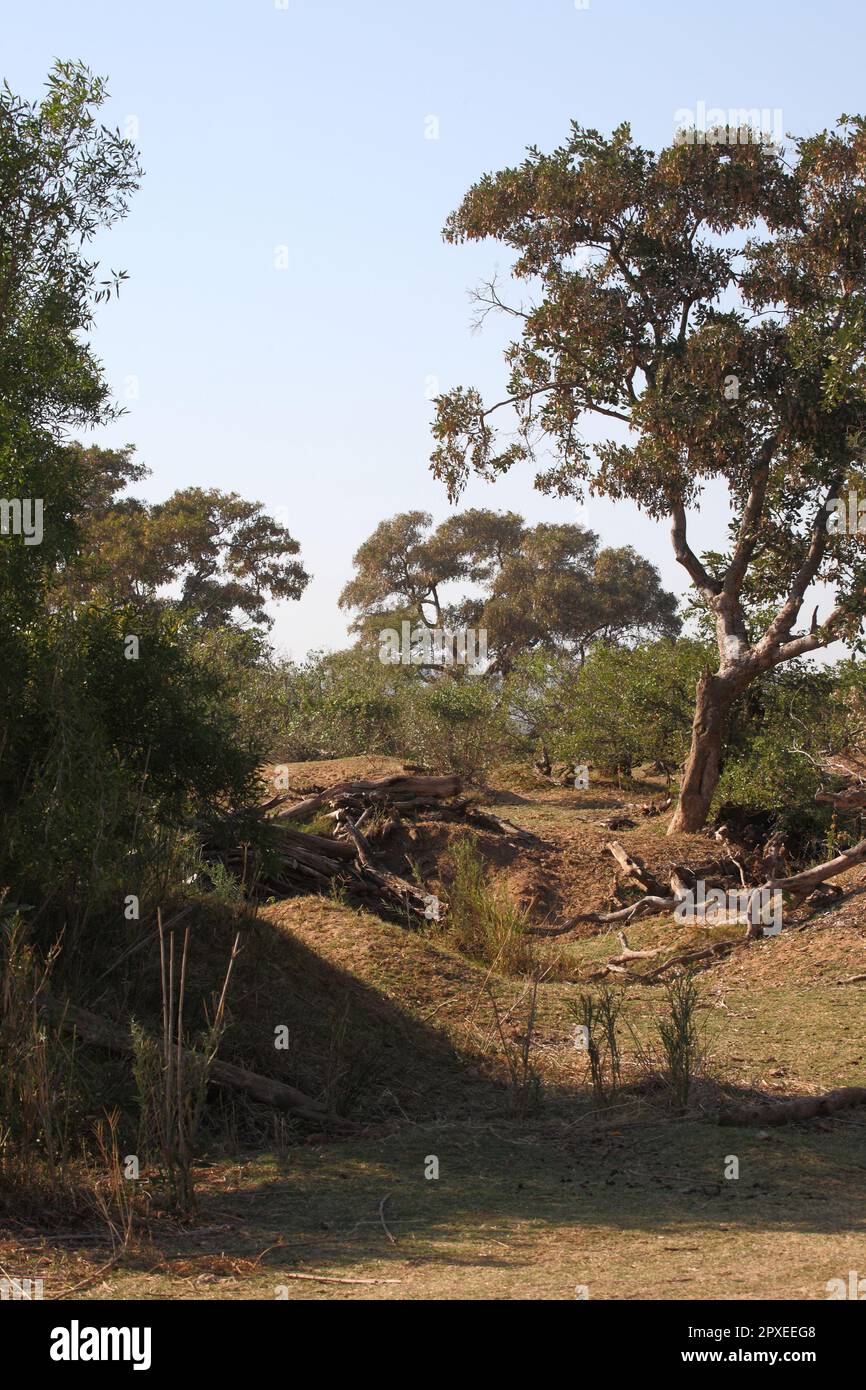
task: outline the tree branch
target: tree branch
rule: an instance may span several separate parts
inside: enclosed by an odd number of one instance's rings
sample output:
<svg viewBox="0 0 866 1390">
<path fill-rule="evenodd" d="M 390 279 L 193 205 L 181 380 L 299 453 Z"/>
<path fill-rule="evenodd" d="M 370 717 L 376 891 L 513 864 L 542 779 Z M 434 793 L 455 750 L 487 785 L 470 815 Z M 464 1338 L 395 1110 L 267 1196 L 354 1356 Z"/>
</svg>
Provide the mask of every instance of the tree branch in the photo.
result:
<svg viewBox="0 0 866 1390">
<path fill-rule="evenodd" d="M 512 405 L 534 399 L 535 395 L 553 391 L 580 390 L 581 382 L 556 382 L 543 386 L 535 387 L 530 390 L 504 399 L 482 411 L 479 418 L 483 421 L 491 414 L 504 406 Z M 582 405 L 582 409 L 620 420 L 626 423 L 631 423 L 630 415 L 625 415 L 620 412 L 605 408 L 591 402 L 587 402 Z"/>
<path fill-rule="evenodd" d="M 687 520 L 684 504 L 678 499 L 673 503 L 671 516 L 672 520 L 671 535 L 675 558 L 686 570 L 693 582 L 707 598 L 715 597 L 723 590 L 720 582 L 712 578 L 702 563 L 690 548 L 687 539 Z"/>
<path fill-rule="evenodd" d="M 758 539 L 758 526 L 763 510 L 769 480 L 770 464 L 779 436 L 774 434 L 763 446 L 760 451 L 747 502 L 741 521 L 735 551 L 723 581 L 723 590 L 728 594 L 738 596 Z"/>
<path fill-rule="evenodd" d="M 806 591 L 817 575 L 826 550 L 829 518 L 828 503 L 842 484 L 843 478 L 840 473 L 832 480 L 827 497 L 819 509 L 813 523 L 811 540 L 806 557 L 791 586 L 787 597 L 756 648 L 759 653 L 766 654 L 783 644 L 789 648 L 803 642 L 812 643 L 801 648 L 802 651 L 808 651 L 827 644 L 818 638 L 817 629 L 813 620 L 813 630 L 807 637 L 795 639 L 794 643 L 785 642 L 800 611 Z M 836 621 L 841 614 L 836 609 L 828 622 Z"/>
</svg>

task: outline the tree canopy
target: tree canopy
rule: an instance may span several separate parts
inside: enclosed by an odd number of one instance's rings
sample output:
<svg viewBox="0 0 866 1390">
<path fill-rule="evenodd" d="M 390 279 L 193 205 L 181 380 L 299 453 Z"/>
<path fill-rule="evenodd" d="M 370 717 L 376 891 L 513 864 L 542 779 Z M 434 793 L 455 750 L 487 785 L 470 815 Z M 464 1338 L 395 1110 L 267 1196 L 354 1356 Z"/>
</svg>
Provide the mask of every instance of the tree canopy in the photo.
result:
<svg viewBox="0 0 866 1390">
<path fill-rule="evenodd" d="M 518 514 L 472 509 L 451 516 L 433 530 L 431 515 L 421 512 L 404 513 L 382 522 L 353 557 L 356 573 L 340 594 L 341 606 L 360 610 L 353 627 L 367 640 L 375 640 L 382 625 L 407 617 L 411 622 L 452 629 L 476 628 L 487 631 L 487 648 L 498 671 L 508 671 L 520 653 L 540 649 L 575 652 L 582 659 L 590 643 L 651 634 L 674 636 L 679 630 L 675 596 L 663 590 L 657 570 L 630 547 L 600 548 L 597 534 L 586 528 L 570 524 L 528 526 Z M 445 599 L 444 587 L 458 581 L 472 590 L 450 602 Z"/>
<path fill-rule="evenodd" d="M 138 481 L 149 472 L 134 460 L 131 448 L 112 450 L 71 446 L 77 472 L 81 478 L 84 503 L 79 518 L 81 546 L 77 559 L 64 576 L 66 586 L 76 598 L 102 596 L 118 604 L 172 604 L 192 615 L 203 628 L 218 628 L 240 619 L 267 629 L 273 622 L 264 605 L 271 599 L 291 599 L 301 596 L 310 578 L 297 557 L 300 547 L 285 527 L 266 515 L 260 503 L 245 500 L 236 493 L 193 487 L 178 490 L 164 502 L 150 504 L 137 498 L 117 495 L 126 484 Z"/>
<path fill-rule="evenodd" d="M 49 573 L 75 548 L 75 531 L 70 519 L 77 499 L 77 480 L 64 447 L 69 428 L 97 426 L 117 416 L 99 363 L 86 339 L 96 304 L 120 287 L 123 271 L 99 280 L 99 267 L 86 253 L 95 234 L 123 217 L 141 172 L 134 144 L 97 122 L 97 111 L 106 98 L 105 84 L 79 63 L 56 62 L 49 75 L 46 94 L 40 102 L 21 99 L 4 84 L 0 92 L 0 497 L 38 499 L 44 506 L 44 537 L 40 545 L 0 544 L 0 593 L 10 627 L 31 613 Z"/>
</svg>

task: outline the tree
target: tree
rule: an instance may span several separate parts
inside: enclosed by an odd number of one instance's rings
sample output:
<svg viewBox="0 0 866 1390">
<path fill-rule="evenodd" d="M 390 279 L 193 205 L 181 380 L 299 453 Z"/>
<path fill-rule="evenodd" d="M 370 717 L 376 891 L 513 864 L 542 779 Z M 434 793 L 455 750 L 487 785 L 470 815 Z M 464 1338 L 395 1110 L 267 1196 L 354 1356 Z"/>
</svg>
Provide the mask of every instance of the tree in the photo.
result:
<svg viewBox="0 0 866 1390">
<path fill-rule="evenodd" d="M 688 744 L 692 695 L 697 674 L 707 662 L 706 645 L 689 639 L 661 640 L 629 648 L 619 645 L 595 644 L 579 668 L 569 661 L 535 652 L 521 655 L 504 685 L 508 706 L 519 727 L 548 750 L 554 760 L 593 765 L 609 772 L 629 770 L 639 762 L 659 762 L 669 773 L 680 765 Z"/>
<path fill-rule="evenodd" d="M 369 639 L 385 621 L 392 625 L 404 616 L 414 623 L 486 630 L 488 651 L 494 658 L 490 669 L 507 674 L 519 654 L 541 648 L 576 654 L 582 660 L 592 640 L 612 640 L 642 633 L 674 636 L 679 630 L 675 596 L 662 590 L 657 570 L 629 547 L 599 549 L 597 535 L 582 526 L 541 524 L 529 528 L 517 514 L 474 509 L 453 515 L 430 533 L 431 516 L 415 511 L 383 521 L 353 557 L 357 572 L 341 593 L 340 606 L 360 608 L 354 627 Z M 442 592 L 443 586 L 461 580 L 479 591 L 448 604 Z"/>
<path fill-rule="evenodd" d="M 445 226 L 448 241 L 494 237 L 516 252 L 512 276 L 534 289 L 530 305 L 506 306 L 494 282 L 478 291 L 482 313 L 506 309 L 521 322 L 520 338 L 505 352 L 510 371 L 507 398 L 486 408 L 478 391 L 459 387 L 438 397 L 432 469 L 456 499 L 472 470 L 490 480 L 552 444 L 557 457 L 535 479 L 541 490 L 560 495 L 591 493 L 630 499 L 656 518 L 670 521 L 673 550 L 714 622 L 719 662 L 698 681 L 691 743 L 671 832 L 701 827 L 717 784 L 728 715 L 740 694 L 765 671 L 840 639 L 854 642 L 860 629 L 866 569 L 862 545 L 831 526 L 832 499 L 864 478 L 856 452 L 866 433 L 866 122 L 842 116 L 837 130 L 794 142 L 792 164 L 778 148 L 740 141 L 741 132 L 718 128 L 696 143 L 677 141 L 657 156 L 636 145 L 626 124 L 607 137 L 573 124 L 569 140 L 549 156 L 531 148 L 523 164 L 480 179 Z M 733 521 L 717 555 L 700 558 L 688 543 L 687 514 L 711 481 L 726 485 Z M 825 620 L 800 621 L 808 589 L 819 580 L 834 585 L 835 603 Z M 490 415 L 506 407 L 516 414 L 516 435 L 499 448 Z M 581 430 L 587 417 L 613 421 L 608 438 L 590 447 Z M 763 627 L 754 616 L 770 603 L 773 615 Z"/>
<path fill-rule="evenodd" d="M 94 236 L 123 216 L 141 173 L 133 144 L 97 122 L 106 87 L 80 64 L 56 63 L 41 102 L 22 101 L 5 86 L 0 91 L 0 498 L 6 515 L 18 520 L 14 503 L 42 508 L 43 535 L 4 526 L 0 538 L 0 880 L 15 900 L 41 905 L 34 916 L 48 945 L 62 933 L 65 954 L 76 955 L 77 929 L 90 921 L 99 902 L 114 922 L 120 893 L 138 892 L 138 876 L 147 874 L 145 845 L 165 847 L 163 835 L 180 824 L 196 824 L 256 795 L 260 751 L 254 739 L 240 734 L 217 672 L 201 653 L 196 626 L 173 614 L 105 604 L 76 611 L 63 601 L 62 587 L 77 564 L 86 527 L 124 486 L 144 474 L 127 451 L 88 451 L 68 442 L 71 429 L 95 428 L 117 417 L 100 363 L 87 342 L 96 305 L 120 288 L 122 271 L 103 279 L 87 249 Z M 135 660 L 130 659 L 129 634 L 136 636 Z"/>
<path fill-rule="evenodd" d="M 19 790 L 8 770 L 22 732 L 32 627 L 45 621 L 44 593 L 58 571 L 74 554 L 78 538 L 74 522 L 79 479 L 65 440 L 69 427 L 96 427 L 115 416 L 100 364 L 86 341 L 96 303 L 118 289 L 124 277 L 121 271 L 100 282 L 97 263 L 87 257 L 87 246 L 97 232 L 123 217 L 140 173 L 134 145 L 98 123 L 96 114 L 106 95 L 104 83 L 79 64 L 57 62 L 50 73 L 45 97 L 36 103 L 20 99 L 5 85 L 0 90 L 0 496 L 14 524 L 16 508 L 29 508 L 31 523 L 39 516 L 41 537 L 33 530 L 29 537 L 7 521 L 0 536 L 0 609 L 4 631 L 0 651 L 0 745 L 5 751 L 0 787 L 0 802 L 14 802 Z"/>
<path fill-rule="evenodd" d="M 84 337 L 93 323 L 94 305 L 119 289 L 123 271 L 98 281 L 98 265 L 84 254 L 95 233 L 122 218 L 141 172 L 133 143 L 97 123 L 96 113 L 106 96 L 105 84 L 80 64 L 55 62 L 41 103 L 21 100 L 4 85 L 0 92 L 0 498 L 44 507 L 44 534 L 40 544 L 24 545 L 21 535 L 0 536 L 0 593 L 11 635 L 33 611 L 50 572 L 75 548 L 75 531 L 71 519 L 78 481 L 64 442 L 69 426 L 93 427 L 116 417 L 100 365 Z"/>
<path fill-rule="evenodd" d="M 495 668 L 507 674 L 521 652 L 539 650 L 565 652 L 583 661 L 592 642 L 622 641 L 645 635 L 676 636 L 680 627 L 675 596 L 662 589 L 657 569 L 629 547 L 599 549 L 597 534 L 579 526 L 540 524 L 524 530 L 517 547 L 492 574 L 486 596 L 464 607 L 466 619 L 488 630 L 488 645 L 495 655 Z"/>
<path fill-rule="evenodd" d="M 213 489 L 187 488 L 176 492 L 164 503 L 150 504 L 135 498 L 116 496 L 128 482 L 140 480 L 149 471 L 133 461 L 131 447 L 121 450 L 86 449 L 71 445 L 82 484 L 83 499 L 78 521 L 81 537 L 81 554 L 63 576 L 65 589 L 79 600 L 102 596 L 113 603 L 166 606 L 169 585 L 180 591 L 170 602 L 193 616 L 201 628 L 214 629 L 231 624 L 239 613 L 256 626 L 272 626 L 264 605 L 270 599 L 300 598 L 310 578 L 296 557 L 300 548 L 287 529 L 266 515 L 261 504 Z"/>
<path fill-rule="evenodd" d="M 24 429 L 58 429 L 72 420 L 92 425 L 113 416 L 100 364 L 80 335 L 93 324 L 93 304 L 109 296 L 126 276 L 114 271 L 108 281 L 96 281 L 97 264 L 84 258 L 84 248 L 96 233 L 126 214 L 129 194 L 137 187 L 141 169 L 132 142 L 96 123 L 95 112 L 106 98 L 105 84 L 79 63 L 56 62 L 48 78 L 47 95 L 41 103 L 21 101 L 5 84 L 0 92 L 0 412 L 4 435 L 19 436 Z"/>
<path fill-rule="evenodd" d="M 397 616 L 404 611 L 411 620 L 433 627 L 440 627 L 444 616 L 439 590 L 445 583 L 461 576 L 465 571 L 465 560 L 456 550 L 449 556 L 425 534 L 433 518 L 427 513 L 412 510 L 382 521 L 354 555 L 355 577 L 346 584 L 339 598 L 340 607 L 360 609 L 360 615 L 353 625 L 356 631 L 370 629 L 370 621 Z"/>
</svg>

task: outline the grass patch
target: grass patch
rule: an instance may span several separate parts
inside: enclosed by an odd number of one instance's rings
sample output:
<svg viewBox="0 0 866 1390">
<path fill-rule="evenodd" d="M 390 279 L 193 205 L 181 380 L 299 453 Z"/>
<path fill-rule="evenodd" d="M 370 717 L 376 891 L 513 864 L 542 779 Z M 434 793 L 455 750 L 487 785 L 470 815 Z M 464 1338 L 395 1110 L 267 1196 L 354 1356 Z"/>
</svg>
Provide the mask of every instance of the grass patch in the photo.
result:
<svg viewBox="0 0 866 1390">
<path fill-rule="evenodd" d="M 472 837 L 459 838 L 451 852 L 453 878 L 449 893 L 449 913 L 445 932 L 449 943 L 473 959 L 485 962 L 501 973 L 513 976 L 525 976 L 533 971 L 537 964 L 535 943 L 527 930 L 530 924 L 528 914 L 513 902 L 503 885 L 488 885 L 483 860 Z"/>
</svg>

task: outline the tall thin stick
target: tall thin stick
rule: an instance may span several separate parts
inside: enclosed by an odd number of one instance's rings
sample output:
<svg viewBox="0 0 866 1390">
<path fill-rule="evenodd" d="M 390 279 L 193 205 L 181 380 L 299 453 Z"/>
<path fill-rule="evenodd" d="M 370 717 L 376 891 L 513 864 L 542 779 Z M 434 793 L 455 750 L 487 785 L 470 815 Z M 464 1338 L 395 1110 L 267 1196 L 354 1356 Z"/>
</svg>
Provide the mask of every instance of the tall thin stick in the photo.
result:
<svg viewBox="0 0 866 1390">
<path fill-rule="evenodd" d="M 183 1015 L 189 940 L 190 932 L 187 926 L 184 935 L 178 1001 L 176 1060 L 177 1118 L 178 1142 L 182 1157 L 185 1157 L 185 1135 L 183 1111 L 184 1107 L 183 1092 L 183 1049 L 182 1045 L 183 1023 Z"/>
</svg>

